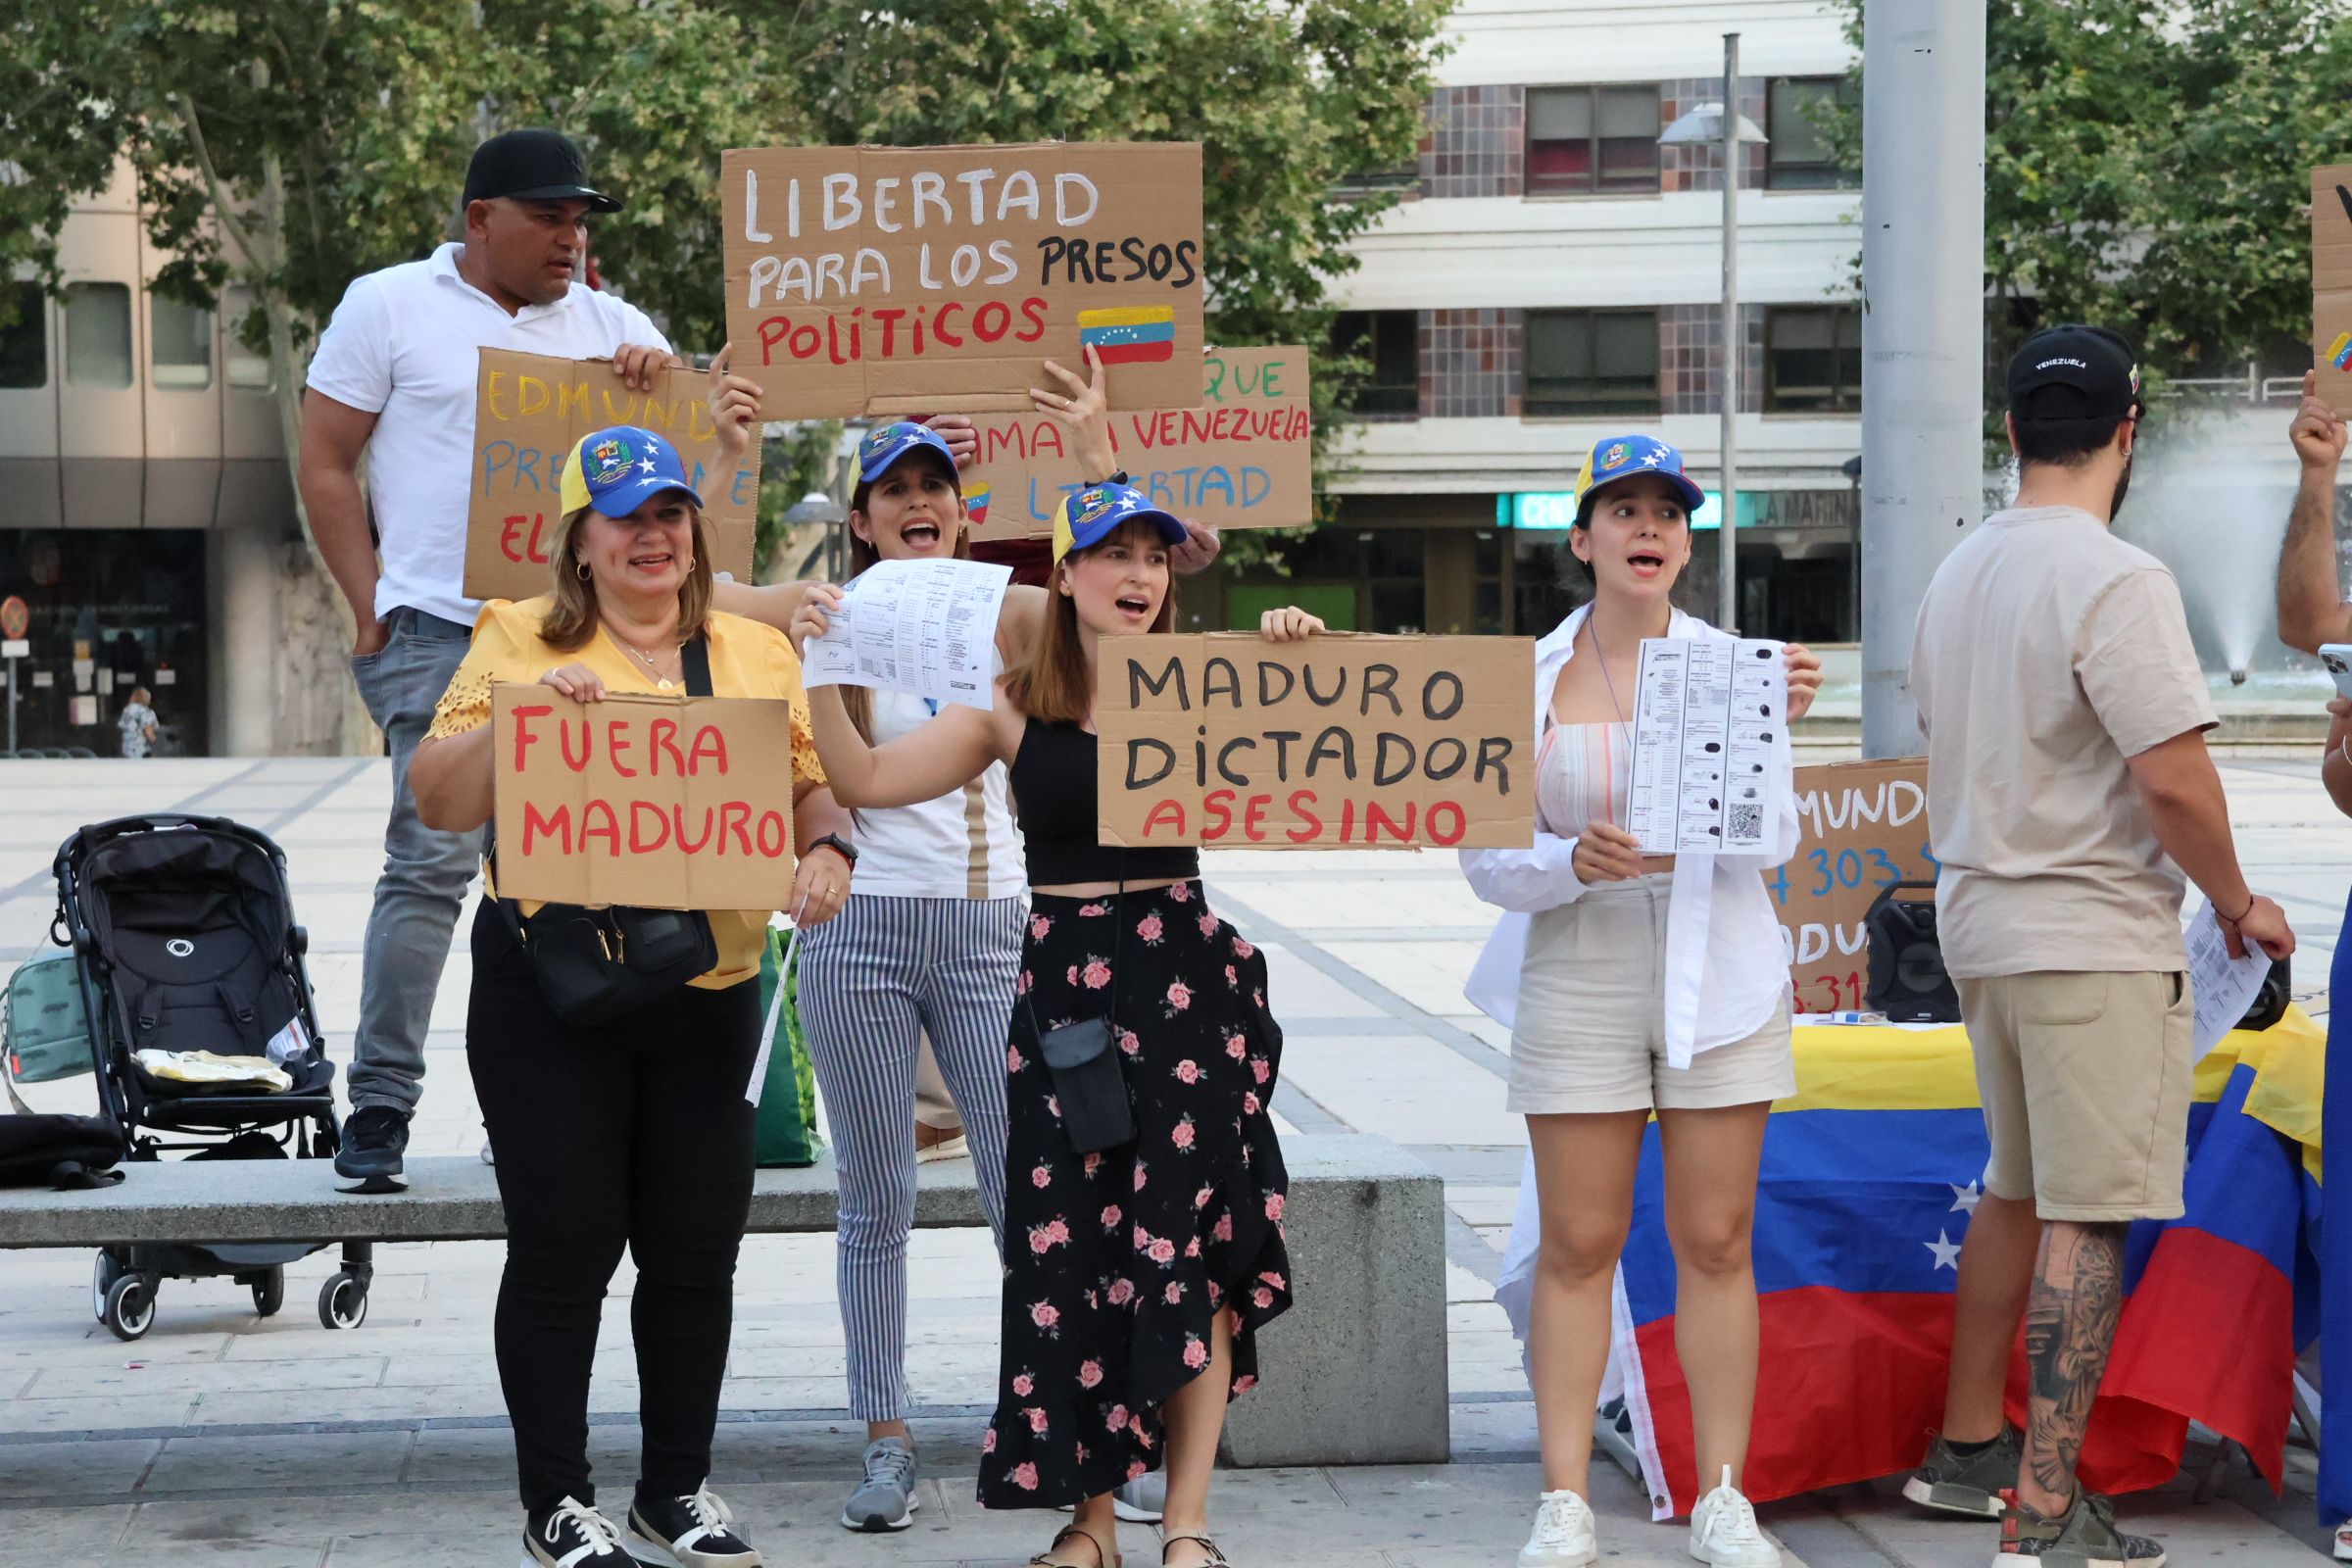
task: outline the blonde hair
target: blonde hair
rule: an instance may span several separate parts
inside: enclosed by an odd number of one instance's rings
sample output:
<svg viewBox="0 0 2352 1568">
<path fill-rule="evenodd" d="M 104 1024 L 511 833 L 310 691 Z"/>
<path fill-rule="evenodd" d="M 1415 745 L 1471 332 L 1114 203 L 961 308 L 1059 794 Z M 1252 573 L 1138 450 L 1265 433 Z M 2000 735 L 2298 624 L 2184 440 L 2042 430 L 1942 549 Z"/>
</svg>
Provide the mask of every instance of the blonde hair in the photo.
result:
<svg viewBox="0 0 2352 1568">
<path fill-rule="evenodd" d="M 562 516 L 551 553 L 552 602 L 540 628 L 541 639 L 564 653 L 579 649 L 593 636 L 598 620 L 598 600 L 593 576 L 580 570 L 583 563 L 573 544 L 581 519 L 595 509 L 583 506 Z M 703 630 L 710 612 L 713 593 L 713 572 L 701 509 L 687 501 L 691 520 L 692 564 L 678 592 L 679 617 L 676 632 L 681 641 L 691 640 Z"/>
<path fill-rule="evenodd" d="M 1081 642 L 1074 598 L 1049 583 L 1052 600 L 1041 635 L 1023 665 L 1008 676 L 1005 694 L 1029 716 L 1050 723 L 1084 723 L 1094 703 L 1094 671 Z M 1132 520 L 1086 549 L 1073 551 L 1054 565 L 1057 577 L 1061 564 L 1075 562 L 1113 543 L 1164 539 L 1155 524 Z M 1173 629 L 1176 611 L 1176 580 L 1171 570 L 1159 612 L 1148 631 L 1159 634 Z"/>
</svg>

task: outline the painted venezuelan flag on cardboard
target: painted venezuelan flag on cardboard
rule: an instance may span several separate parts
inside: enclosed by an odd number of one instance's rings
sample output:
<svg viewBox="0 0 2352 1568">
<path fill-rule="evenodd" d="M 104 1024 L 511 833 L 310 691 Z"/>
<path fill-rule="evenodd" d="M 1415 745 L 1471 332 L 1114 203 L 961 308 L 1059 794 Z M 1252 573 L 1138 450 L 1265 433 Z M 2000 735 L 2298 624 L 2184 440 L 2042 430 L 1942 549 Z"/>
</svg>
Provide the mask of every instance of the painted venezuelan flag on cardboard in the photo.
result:
<svg viewBox="0 0 2352 1568">
<path fill-rule="evenodd" d="M 985 526 L 994 487 L 985 479 L 965 483 L 963 498 L 970 524 L 975 528 Z"/>
<path fill-rule="evenodd" d="M 1081 310 L 1077 317 L 1082 347 L 1094 347 L 1105 366 L 1134 363 L 1167 361 L 1173 357 L 1175 329 L 1173 308 L 1164 306 Z"/>
<path fill-rule="evenodd" d="M 1799 1094 L 1775 1105 L 1765 1143 L 1753 1238 L 1762 1348 L 1745 1492 L 1758 1502 L 1900 1471 L 1917 1464 L 1941 1415 L 1958 1250 L 1977 1201 L 1987 1149 L 1964 1032 L 1853 1028 L 1798 1029 Z M 2106 1493 L 2157 1486 L 2176 1475 L 2190 1419 L 2242 1444 L 2276 1488 L 2280 1480 L 2296 1352 L 2318 1330 L 2318 1142 L 2325 1038 L 2312 1019 L 2297 1008 L 2269 1032 L 2230 1034 L 2197 1068 L 2183 1219 L 2135 1224 L 2127 1247 L 2127 1305 L 2080 1465 L 2084 1483 Z M 1615 1352 L 1634 1416 L 1634 1434 L 1658 1518 L 1686 1513 L 1698 1496 L 1690 1396 L 1674 1348 L 1676 1279 L 1665 1227 L 1657 1127 L 1645 1134 L 1632 1232 L 1621 1265 Z M 2025 1388 L 2021 1350 L 2009 1387 L 2010 1415 L 2023 1424 Z"/>
</svg>

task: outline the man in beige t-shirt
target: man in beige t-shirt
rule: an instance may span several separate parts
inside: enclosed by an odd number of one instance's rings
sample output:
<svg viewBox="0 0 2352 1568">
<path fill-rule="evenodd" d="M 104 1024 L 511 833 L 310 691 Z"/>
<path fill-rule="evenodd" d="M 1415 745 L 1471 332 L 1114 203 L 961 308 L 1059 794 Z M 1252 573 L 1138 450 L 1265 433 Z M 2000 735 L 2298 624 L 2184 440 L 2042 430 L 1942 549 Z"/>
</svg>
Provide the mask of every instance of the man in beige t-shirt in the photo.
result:
<svg viewBox="0 0 2352 1568">
<path fill-rule="evenodd" d="M 2121 1311 L 2124 1233 L 2132 1219 L 2180 1216 L 2194 1019 L 2180 917 L 2186 876 L 2210 897 L 2236 953 L 2250 943 L 2282 957 L 2294 943 L 2278 906 L 2250 892 L 2237 866 L 2223 790 L 2202 736 L 2216 721 L 2173 576 L 2156 558 L 2113 536 L 2108 526 L 2127 490 L 2141 406 L 2132 355 L 2120 337 L 2097 328 L 2061 325 L 2029 339 L 2009 368 L 2009 433 L 2022 466 L 2017 506 L 1986 519 L 1939 567 L 1921 606 L 1910 678 L 1928 739 L 1941 956 L 1960 992 L 1992 1153 L 1961 1254 L 1945 1427 L 1905 1494 L 1932 1507 L 2002 1518 L 2002 1562 L 2154 1565 L 2162 1548 L 2117 1531 L 2102 1499 L 2084 1497 L 2074 1468 Z M 2030 1428 L 2022 1437 L 2004 1424 L 2002 1387 L 2022 1315 L 2031 1366 Z M 1997 1492 L 2014 1484 L 2018 1503 L 2004 1510 Z"/>
</svg>

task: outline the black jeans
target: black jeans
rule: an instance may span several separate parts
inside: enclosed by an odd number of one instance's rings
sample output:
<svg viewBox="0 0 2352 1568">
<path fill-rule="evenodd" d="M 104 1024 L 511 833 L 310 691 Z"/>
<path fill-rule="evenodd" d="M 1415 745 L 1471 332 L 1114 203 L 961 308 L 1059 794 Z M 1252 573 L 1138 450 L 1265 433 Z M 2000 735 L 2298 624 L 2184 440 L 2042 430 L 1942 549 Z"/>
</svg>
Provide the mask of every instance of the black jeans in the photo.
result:
<svg viewBox="0 0 2352 1568">
<path fill-rule="evenodd" d="M 706 1478 L 731 1330 L 733 1275 L 751 1197 L 755 1110 L 744 1099 L 760 1021 L 756 981 L 717 991 L 683 987 L 635 1013 L 592 1029 L 564 1023 L 545 1004 L 526 956 L 487 900 L 478 908 L 470 942 L 474 967 L 467 1016 L 467 1059 L 489 1134 L 510 1237 L 494 1330 L 500 1375 L 514 1433 L 522 1503 L 541 1510 L 567 1495 L 593 1502 L 585 1414 L 605 1291 L 626 1245 L 639 1271 L 630 1313 L 640 1384 L 642 1496 L 690 1494 Z"/>
</svg>

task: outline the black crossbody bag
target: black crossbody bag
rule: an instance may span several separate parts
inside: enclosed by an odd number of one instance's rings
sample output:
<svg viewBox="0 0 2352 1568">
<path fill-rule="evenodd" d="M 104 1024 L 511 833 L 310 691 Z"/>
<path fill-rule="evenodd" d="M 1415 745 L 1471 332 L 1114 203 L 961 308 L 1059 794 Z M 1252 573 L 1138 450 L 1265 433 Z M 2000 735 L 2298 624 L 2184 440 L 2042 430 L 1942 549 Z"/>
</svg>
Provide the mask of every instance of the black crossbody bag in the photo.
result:
<svg viewBox="0 0 2352 1568">
<path fill-rule="evenodd" d="M 596 1026 L 656 1001 L 715 966 L 718 951 L 707 912 L 616 906 L 598 907 L 549 903 L 525 920 L 515 899 L 498 898 L 498 909 L 530 961 L 547 1006 L 567 1024 Z M 700 633 L 680 649 L 688 696 L 712 696 L 707 637 Z M 495 867 L 495 828 L 489 853 Z"/>
<path fill-rule="evenodd" d="M 1121 966 L 1126 912 L 1123 906 L 1124 875 L 1112 915 L 1116 922 L 1111 972 L 1111 994 L 1102 1015 L 1041 1031 L 1027 997 L 1022 1000 L 1041 1054 L 1051 1075 L 1064 1127 L 1074 1152 L 1083 1154 L 1109 1151 L 1132 1143 L 1137 1135 L 1127 1079 L 1114 1044 L 1116 1003 L 1122 981 Z"/>
</svg>

